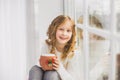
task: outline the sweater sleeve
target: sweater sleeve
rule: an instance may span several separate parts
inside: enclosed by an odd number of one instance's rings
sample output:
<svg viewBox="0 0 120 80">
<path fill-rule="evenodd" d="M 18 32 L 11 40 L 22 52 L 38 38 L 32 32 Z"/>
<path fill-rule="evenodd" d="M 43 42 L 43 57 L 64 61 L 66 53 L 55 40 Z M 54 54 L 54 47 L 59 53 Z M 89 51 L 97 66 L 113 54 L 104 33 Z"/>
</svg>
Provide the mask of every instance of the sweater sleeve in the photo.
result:
<svg viewBox="0 0 120 80">
<path fill-rule="evenodd" d="M 38 54 L 37 61 L 36 66 L 37 64 L 40 68 L 41 66 L 39 63 L 40 56 L 43 54 L 48 54 L 49 53 L 49 49 L 47 44 L 45 42 L 41 42 L 40 47 L 39 56 Z"/>
<path fill-rule="evenodd" d="M 82 80 L 84 79 L 80 78 L 80 74 L 79 67 L 80 69 L 79 65 L 79 61 L 78 60 L 79 56 L 77 56 L 76 53 L 72 59 L 68 61 L 67 69 L 64 68 L 62 64 L 60 64 L 60 68 L 59 68 L 58 72 L 60 75 L 62 79 L 63 80 Z"/>
</svg>

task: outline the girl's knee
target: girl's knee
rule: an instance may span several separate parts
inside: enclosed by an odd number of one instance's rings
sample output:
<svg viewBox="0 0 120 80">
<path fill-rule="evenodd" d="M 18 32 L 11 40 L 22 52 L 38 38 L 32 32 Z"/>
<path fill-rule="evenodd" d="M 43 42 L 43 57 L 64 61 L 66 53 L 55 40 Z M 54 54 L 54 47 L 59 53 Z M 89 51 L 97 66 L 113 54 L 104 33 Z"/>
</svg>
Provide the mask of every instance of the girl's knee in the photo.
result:
<svg viewBox="0 0 120 80">
<path fill-rule="evenodd" d="M 43 76 L 43 72 L 41 68 L 36 65 L 32 67 L 29 72 L 29 80 L 41 80 L 42 76 Z"/>
<path fill-rule="evenodd" d="M 58 71 L 46 71 L 44 75 L 44 80 L 60 80 L 60 77 L 58 73 L 56 72 Z"/>
<path fill-rule="evenodd" d="M 40 71 L 41 70 L 40 67 L 39 67 L 37 65 L 33 66 L 30 70 L 30 72 L 33 71 Z"/>
<path fill-rule="evenodd" d="M 44 74 L 49 75 L 56 75 L 57 76 L 58 75 L 57 71 L 46 71 L 46 73 Z"/>
</svg>

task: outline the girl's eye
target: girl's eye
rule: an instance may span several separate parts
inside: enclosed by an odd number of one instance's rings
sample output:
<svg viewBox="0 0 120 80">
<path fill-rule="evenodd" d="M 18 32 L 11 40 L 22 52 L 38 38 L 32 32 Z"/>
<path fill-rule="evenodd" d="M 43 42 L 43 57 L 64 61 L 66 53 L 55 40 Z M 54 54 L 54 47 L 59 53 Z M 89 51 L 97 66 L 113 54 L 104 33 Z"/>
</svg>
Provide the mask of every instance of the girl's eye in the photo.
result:
<svg viewBox="0 0 120 80">
<path fill-rule="evenodd" d="M 65 30 L 62 28 L 58 29 L 61 30 Z"/>
<path fill-rule="evenodd" d="M 67 30 L 67 32 L 71 32 L 71 30 Z"/>
</svg>

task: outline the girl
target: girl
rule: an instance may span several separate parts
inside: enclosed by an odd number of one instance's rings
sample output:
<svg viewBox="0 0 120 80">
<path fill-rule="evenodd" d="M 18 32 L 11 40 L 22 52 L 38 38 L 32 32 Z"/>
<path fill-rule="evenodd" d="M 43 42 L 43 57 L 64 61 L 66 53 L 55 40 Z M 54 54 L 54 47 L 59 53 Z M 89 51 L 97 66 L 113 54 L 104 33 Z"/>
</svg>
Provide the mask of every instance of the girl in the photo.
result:
<svg viewBox="0 0 120 80">
<path fill-rule="evenodd" d="M 44 66 L 40 65 L 37 65 L 33 66 L 29 73 L 29 80 L 80 80 L 80 78 L 77 78 L 80 76 L 79 72 L 81 72 L 77 69 L 79 69 L 78 64 L 79 64 L 76 60 L 78 59 L 75 53 L 75 38 L 76 34 L 75 29 L 75 24 L 73 20 L 69 17 L 67 16 L 61 15 L 57 17 L 52 21 L 52 22 L 49 27 L 48 30 L 47 34 L 48 38 L 43 45 L 41 50 L 41 54 L 54 54 L 56 55 L 56 59 L 55 57 L 53 65 L 53 70 L 47 70 Z"/>
</svg>

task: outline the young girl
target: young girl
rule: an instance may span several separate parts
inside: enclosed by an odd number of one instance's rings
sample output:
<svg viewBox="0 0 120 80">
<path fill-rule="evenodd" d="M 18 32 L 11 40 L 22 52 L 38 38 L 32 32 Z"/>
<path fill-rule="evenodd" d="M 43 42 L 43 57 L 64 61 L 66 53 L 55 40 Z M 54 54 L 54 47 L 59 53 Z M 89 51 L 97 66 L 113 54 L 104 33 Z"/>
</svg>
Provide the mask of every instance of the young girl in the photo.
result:
<svg viewBox="0 0 120 80">
<path fill-rule="evenodd" d="M 80 80 L 79 76 L 80 76 L 78 64 L 79 64 L 77 60 L 78 59 L 75 53 L 75 38 L 76 34 L 75 29 L 75 24 L 73 20 L 69 17 L 67 16 L 61 15 L 57 17 L 52 21 L 52 22 L 49 27 L 48 30 L 47 34 L 48 38 L 42 46 L 41 53 L 42 54 L 54 54 L 56 55 L 56 59 L 55 57 L 53 65 L 53 70 L 47 70 L 44 66 L 40 65 L 36 65 L 32 67 L 29 73 L 29 80 Z"/>
</svg>

